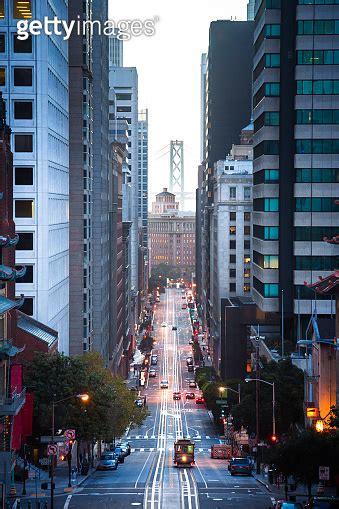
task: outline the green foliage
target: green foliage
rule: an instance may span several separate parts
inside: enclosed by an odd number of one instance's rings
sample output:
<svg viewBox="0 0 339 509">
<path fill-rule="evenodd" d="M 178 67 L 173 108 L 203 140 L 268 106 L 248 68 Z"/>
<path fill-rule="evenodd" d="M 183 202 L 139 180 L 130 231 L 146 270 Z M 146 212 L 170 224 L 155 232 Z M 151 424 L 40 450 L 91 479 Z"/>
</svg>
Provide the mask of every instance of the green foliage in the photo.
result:
<svg viewBox="0 0 339 509">
<path fill-rule="evenodd" d="M 143 354 L 148 353 L 150 353 L 153 348 L 154 343 L 154 339 L 152 336 L 148 336 L 147 334 L 146 338 L 142 338 L 142 340 L 141 340 L 138 348 Z"/>
<path fill-rule="evenodd" d="M 149 291 L 153 291 L 156 287 L 164 288 L 167 282 L 167 278 L 176 280 L 181 277 L 181 272 L 178 268 L 164 264 L 160 264 L 152 267 L 151 276 L 149 280 Z"/>
<path fill-rule="evenodd" d="M 289 359 L 276 363 L 265 364 L 260 373 L 260 378 L 271 382 L 275 381 L 276 403 L 276 414 L 277 432 L 278 436 L 288 433 L 297 426 L 302 426 L 304 419 L 303 411 L 304 383 L 303 372 L 293 365 Z M 255 413 L 256 409 L 255 382 L 242 384 L 241 392 L 242 392 L 241 404 L 232 406 L 232 412 L 235 428 L 240 429 L 242 425 L 251 433 L 255 433 Z M 260 398 L 259 402 L 260 416 L 260 436 L 267 439 L 272 433 L 272 387 L 266 384 L 260 383 Z"/>
<path fill-rule="evenodd" d="M 339 458 L 339 434 L 336 432 L 329 432 L 319 433 L 312 429 L 309 429 L 300 433 L 291 435 L 285 440 L 270 449 L 270 461 L 277 469 L 281 473 L 286 476 L 293 476 L 297 482 L 307 485 L 310 493 L 312 484 L 318 482 L 319 478 L 319 466 L 328 466 L 330 469 L 330 473 L 332 480 L 339 471 L 338 456 Z"/>
<path fill-rule="evenodd" d="M 25 369 L 25 384 L 34 394 L 34 433 L 41 435 L 51 435 L 52 400 L 57 401 L 70 397 L 68 401 L 58 403 L 55 407 L 55 429 L 75 428 L 77 439 L 88 441 L 102 439 L 111 440 L 115 436 L 120 436 L 130 423 L 140 424 L 146 416 L 145 410 L 137 408 L 134 404 L 134 395 L 127 387 L 122 378 L 113 376 L 109 369 L 105 368 L 101 357 L 98 353 L 92 352 L 83 356 L 70 358 L 58 353 L 51 355 L 37 353 L 32 361 Z M 76 397 L 71 397 L 83 393 L 88 393 L 90 398 L 86 404 Z"/>
</svg>

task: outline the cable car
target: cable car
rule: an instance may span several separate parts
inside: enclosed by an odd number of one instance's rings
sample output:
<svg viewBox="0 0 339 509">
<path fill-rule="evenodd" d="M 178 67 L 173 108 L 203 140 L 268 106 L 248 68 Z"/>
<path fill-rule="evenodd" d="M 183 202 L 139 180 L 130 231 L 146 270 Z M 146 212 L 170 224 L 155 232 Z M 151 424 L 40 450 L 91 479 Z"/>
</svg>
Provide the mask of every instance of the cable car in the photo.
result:
<svg viewBox="0 0 339 509">
<path fill-rule="evenodd" d="M 191 467 L 194 463 L 194 457 L 195 443 L 188 439 L 178 439 L 174 444 L 174 465 L 177 467 Z"/>
</svg>

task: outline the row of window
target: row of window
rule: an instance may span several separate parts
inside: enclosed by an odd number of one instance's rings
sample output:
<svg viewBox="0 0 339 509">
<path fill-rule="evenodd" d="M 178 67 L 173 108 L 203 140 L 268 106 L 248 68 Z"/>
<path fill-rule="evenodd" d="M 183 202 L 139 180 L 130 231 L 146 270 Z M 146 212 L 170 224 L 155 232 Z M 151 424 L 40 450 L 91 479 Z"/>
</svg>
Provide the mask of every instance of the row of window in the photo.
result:
<svg viewBox="0 0 339 509">
<path fill-rule="evenodd" d="M 254 129 L 256 133 L 259 129 L 260 129 L 265 126 L 279 126 L 280 120 L 280 113 L 277 111 L 267 111 L 263 113 L 254 121 Z"/>
<path fill-rule="evenodd" d="M 229 288 L 229 289 L 231 293 L 235 293 L 237 291 L 236 287 L 236 283 L 230 283 Z M 246 293 L 250 292 L 250 284 L 245 284 L 244 283 L 243 288 L 244 293 Z"/>
<path fill-rule="evenodd" d="M 336 203 L 337 199 L 328 197 L 324 198 L 320 197 L 311 198 L 307 197 L 299 197 L 295 199 L 295 212 L 339 212 L 339 203 Z M 275 212 L 279 211 L 279 198 L 260 198 L 254 200 L 254 211 Z"/>
<path fill-rule="evenodd" d="M 339 266 L 339 256 L 295 256 L 295 270 L 318 270 L 331 271 L 336 270 Z"/>
<path fill-rule="evenodd" d="M 12 0 L 12 15 L 13 19 L 32 19 L 32 0 Z M 0 0 L 0 20 L 5 18 L 5 0 Z"/>
<path fill-rule="evenodd" d="M 297 31 L 298 35 L 328 35 L 339 34 L 339 20 L 299 20 L 297 23 Z"/>
<path fill-rule="evenodd" d="M 236 250 L 237 245 L 236 240 L 230 240 L 229 243 L 229 249 L 232 250 Z M 251 249 L 251 244 L 250 240 L 244 240 L 244 250 L 248 250 Z"/>
<path fill-rule="evenodd" d="M 298 4 L 301 5 L 339 5 L 339 0 L 298 0 Z"/>
<path fill-rule="evenodd" d="M 295 145 L 295 153 L 298 154 L 339 154 L 339 139 L 303 139 L 301 140 L 296 140 Z"/>
<path fill-rule="evenodd" d="M 251 213 L 249 212 L 245 212 L 243 213 L 244 221 L 250 221 L 251 219 Z M 235 212 L 230 212 L 230 221 L 236 221 L 237 217 L 237 213 Z"/>
<path fill-rule="evenodd" d="M 236 278 L 237 276 L 237 272 L 235 268 L 231 268 L 230 270 L 229 268 L 229 277 L 232 278 Z M 249 268 L 244 268 L 243 277 L 245 278 L 249 278 L 251 277 L 251 273 Z"/>
<path fill-rule="evenodd" d="M 339 110 L 333 109 L 322 109 L 316 110 L 308 109 L 296 110 L 296 124 L 339 124 Z"/>
<path fill-rule="evenodd" d="M 278 240 L 279 238 L 279 227 L 277 226 L 269 226 L 253 225 L 253 236 L 256 238 L 264 240 Z"/>
<path fill-rule="evenodd" d="M 244 264 L 250 264 L 251 262 L 251 258 L 249 252 L 248 254 L 244 254 L 243 261 Z M 229 263 L 232 264 L 236 264 L 236 254 L 230 254 L 229 259 Z"/>
<path fill-rule="evenodd" d="M 296 168 L 295 173 L 296 177 L 295 178 L 296 183 L 339 183 L 339 168 Z M 279 180 L 279 169 L 272 169 L 270 170 L 261 170 L 254 173 L 254 185 L 265 183 L 277 183 Z"/>
<path fill-rule="evenodd" d="M 324 237 L 331 238 L 339 234 L 339 228 L 335 228 L 326 226 L 304 226 L 300 227 L 294 227 L 295 237 L 295 241 L 316 241 L 323 242 Z"/>
<path fill-rule="evenodd" d="M 264 40 L 265 39 L 270 39 L 279 38 L 281 30 L 280 29 L 280 24 L 266 24 L 257 38 L 254 46 L 255 54 Z"/>
<path fill-rule="evenodd" d="M 255 264 L 256 264 L 263 269 L 278 269 L 279 267 L 279 259 L 278 255 L 264 255 L 255 251 L 253 251 L 253 260 Z"/>
<path fill-rule="evenodd" d="M 244 235 L 250 235 L 251 233 L 251 227 L 246 225 L 243 227 L 243 231 Z M 229 226 L 229 234 L 232 235 L 236 235 L 237 231 L 237 229 L 235 225 L 231 226 Z"/>
<path fill-rule="evenodd" d="M 339 80 L 297 80 L 296 85 L 296 91 L 297 95 L 335 95 L 339 94 Z"/>
<path fill-rule="evenodd" d="M 268 298 L 273 298 L 278 297 L 279 293 L 279 285 L 274 283 L 263 283 L 258 279 L 254 276 L 253 279 L 253 287 L 258 291 L 261 296 Z"/>
<path fill-rule="evenodd" d="M 246 200 L 251 199 L 251 187 L 244 187 L 243 190 L 243 199 Z M 232 201 L 233 200 L 237 198 L 237 188 L 235 187 L 230 187 L 229 190 L 229 197 Z"/>
<path fill-rule="evenodd" d="M 328 65 L 339 64 L 339 50 L 298 50 L 297 53 L 297 64 L 302 65 Z"/>
<path fill-rule="evenodd" d="M 17 34 L 13 34 L 13 52 L 16 53 L 32 53 L 32 37 L 30 34 L 26 40 L 24 40 L 18 39 L 18 38 Z M 0 33 L 0 53 L 5 53 L 6 51 L 6 34 L 4 33 Z"/>
</svg>

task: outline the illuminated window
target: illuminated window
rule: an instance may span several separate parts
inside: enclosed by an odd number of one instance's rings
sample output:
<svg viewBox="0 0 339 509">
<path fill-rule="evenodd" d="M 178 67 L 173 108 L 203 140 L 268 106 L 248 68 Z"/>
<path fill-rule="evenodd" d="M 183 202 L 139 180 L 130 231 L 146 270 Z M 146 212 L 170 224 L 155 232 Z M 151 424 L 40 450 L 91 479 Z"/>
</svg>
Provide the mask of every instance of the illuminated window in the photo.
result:
<svg viewBox="0 0 339 509">
<path fill-rule="evenodd" d="M 229 230 L 230 235 L 236 235 L 236 226 L 231 226 L 230 225 Z"/>
<path fill-rule="evenodd" d="M 6 75 L 5 71 L 7 70 L 3 67 L 1 67 L 0 70 L 0 86 L 5 86 Z"/>
<path fill-rule="evenodd" d="M 31 19 L 32 17 L 32 9 L 31 0 L 13 0 L 13 18 L 16 19 Z"/>
<path fill-rule="evenodd" d="M 251 276 L 250 270 L 249 268 L 245 268 L 244 271 L 244 278 L 250 278 Z"/>
<path fill-rule="evenodd" d="M 244 293 L 246 293 L 250 292 L 250 284 L 244 284 L 244 288 L 243 286 Z"/>
<path fill-rule="evenodd" d="M 244 264 L 248 264 L 251 263 L 251 259 L 249 253 L 248 255 L 244 255 Z"/>
<path fill-rule="evenodd" d="M 4 19 L 5 17 L 4 2 L 4 0 L 0 0 L 0 19 Z"/>
<path fill-rule="evenodd" d="M 34 201 L 32 200 L 15 200 L 15 217 L 20 218 L 33 218 L 34 216 Z"/>
</svg>

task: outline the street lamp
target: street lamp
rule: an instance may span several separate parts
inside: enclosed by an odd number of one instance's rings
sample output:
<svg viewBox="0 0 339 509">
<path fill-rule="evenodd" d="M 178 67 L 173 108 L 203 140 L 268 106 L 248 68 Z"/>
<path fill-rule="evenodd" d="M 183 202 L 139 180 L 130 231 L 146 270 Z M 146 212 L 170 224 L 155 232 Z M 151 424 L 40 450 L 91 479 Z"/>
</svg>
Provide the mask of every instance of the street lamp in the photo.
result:
<svg viewBox="0 0 339 509">
<path fill-rule="evenodd" d="M 241 397 L 240 382 L 238 385 L 238 390 L 233 389 L 229 387 L 219 387 L 219 391 L 223 393 L 222 394 L 226 391 L 230 391 L 236 393 L 238 396 L 238 404 L 242 403 L 241 402 Z"/>
<path fill-rule="evenodd" d="M 265 380 L 258 378 L 247 378 L 246 377 L 245 382 L 250 382 L 254 381 L 257 383 L 264 383 L 271 386 L 272 388 L 272 432 L 273 430 L 272 436 L 275 437 L 276 435 L 276 428 L 275 407 L 275 382 L 269 382 Z M 260 473 L 260 468 L 258 450 L 257 451 L 257 473 Z M 259 413 L 258 409 L 259 407 L 259 402 L 257 398 L 256 401 L 257 413 Z M 257 450 L 258 448 L 259 440 L 258 429 L 257 432 Z"/>
<path fill-rule="evenodd" d="M 54 444 L 54 439 L 55 419 L 55 407 L 60 403 L 75 398 L 79 398 L 81 401 L 86 402 L 89 400 L 89 395 L 85 393 L 81 394 L 77 394 L 55 401 L 54 399 L 52 402 L 52 444 Z M 54 509 L 54 457 L 52 454 L 51 463 L 51 509 Z"/>
</svg>

